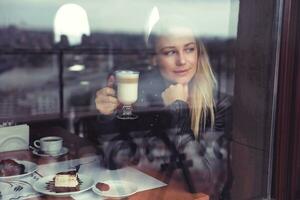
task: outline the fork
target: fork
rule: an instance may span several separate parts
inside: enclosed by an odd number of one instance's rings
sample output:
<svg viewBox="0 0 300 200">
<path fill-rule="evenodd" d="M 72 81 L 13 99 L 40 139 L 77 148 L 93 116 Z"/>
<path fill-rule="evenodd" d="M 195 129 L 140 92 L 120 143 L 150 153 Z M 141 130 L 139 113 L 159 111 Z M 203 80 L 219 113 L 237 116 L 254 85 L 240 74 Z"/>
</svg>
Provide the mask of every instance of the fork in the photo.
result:
<svg viewBox="0 0 300 200">
<path fill-rule="evenodd" d="M 75 171 L 78 173 L 81 166 L 87 164 L 92 163 L 98 161 L 96 159 L 85 163 L 80 163 L 72 167 L 74 169 L 75 167 Z"/>
<path fill-rule="evenodd" d="M 20 191 L 24 188 L 23 187 L 19 185 L 15 187 L 14 190 L 16 192 Z"/>
</svg>

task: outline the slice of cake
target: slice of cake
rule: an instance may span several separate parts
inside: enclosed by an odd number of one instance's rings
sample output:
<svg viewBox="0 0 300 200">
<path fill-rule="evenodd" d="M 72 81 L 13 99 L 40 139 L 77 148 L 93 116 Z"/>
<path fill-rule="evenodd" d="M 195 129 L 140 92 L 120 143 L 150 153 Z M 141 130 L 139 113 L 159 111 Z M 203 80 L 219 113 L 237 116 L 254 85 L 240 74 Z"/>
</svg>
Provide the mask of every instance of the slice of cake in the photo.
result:
<svg viewBox="0 0 300 200">
<path fill-rule="evenodd" d="M 77 172 L 74 169 L 73 171 L 61 172 L 57 173 L 54 178 L 54 191 L 57 192 L 66 192 L 79 191 L 79 180 Z"/>
<path fill-rule="evenodd" d="M 22 164 L 20 164 L 15 161 L 11 159 L 0 160 L 0 176 L 13 176 L 17 175 L 24 174 L 25 170 L 25 166 Z"/>
</svg>

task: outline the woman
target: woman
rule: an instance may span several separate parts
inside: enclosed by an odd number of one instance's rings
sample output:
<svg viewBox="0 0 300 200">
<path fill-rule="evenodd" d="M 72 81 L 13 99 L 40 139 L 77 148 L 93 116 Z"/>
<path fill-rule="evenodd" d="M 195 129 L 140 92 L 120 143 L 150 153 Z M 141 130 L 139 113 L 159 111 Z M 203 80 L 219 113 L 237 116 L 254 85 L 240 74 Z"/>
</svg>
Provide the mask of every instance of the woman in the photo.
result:
<svg viewBox="0 0 300 200">
<path fill-rule="evenodd" d="M 155 164 L 159 167 L 165 166 L 171 163 L 171 155 L 179 156 L 183 154 L 186 161 L 192 161 L 193 165 L 187 168 L 193 173 L 193 177 L 185 177 L 194 184 L 195 190 L 204 192 L 215 195 L 212 198 L 218 199 L 224 186 L 227 177 L 227 144 L 224 138 L 224 134 L 228 112 L 230 105 L 228 98 L 224 98 L 219 102 L 215 103 L 214 98 L 214 92 L 216 81 L 210 65 L 208 56 L 204 46 L 201 41 L 197 40 L 191 28 L 183 21 L 177 19 L 167 18 L 161 18 L 152 31 L 152 33 L 148 38 L 147 44 L 152 50 L 153 54 L 151 60 L 154 70 L 141 75 L 141 79 L 139 82 L 139 101 L 136 106 L 138 111 L 141 108 L 152 108 L 152 117 L 143 117 L 133 126 L 147 126 L 150 130 L 151 139 L 148 139 L 140 145 L 135 142 L 134 146 L 135 150 L 141 146 L 145 148 L 145 151 L 138 151 L 140 160 L 143 158 L 142 153 L 151 161 L 155 160 Z M 108 86 L 98 91 L 97 96 L 95 100 L 97 108 L 102 115 L 102 121 L 104 120 L 103 116 L 107 116 L 106 119 L 114 119 L 114 114 L 119 105 L 113 85 L 114 77 L 109 77 Z M 115 124 L 110 126 L 112 128 L 119 127 Z M 129 157 L 133 158 L 136 153 L 134 153 Z M 159 154 L 161 159 L 157 159 Z M 159 149 L 158 154 L 156 149 Z"/>
</svg>

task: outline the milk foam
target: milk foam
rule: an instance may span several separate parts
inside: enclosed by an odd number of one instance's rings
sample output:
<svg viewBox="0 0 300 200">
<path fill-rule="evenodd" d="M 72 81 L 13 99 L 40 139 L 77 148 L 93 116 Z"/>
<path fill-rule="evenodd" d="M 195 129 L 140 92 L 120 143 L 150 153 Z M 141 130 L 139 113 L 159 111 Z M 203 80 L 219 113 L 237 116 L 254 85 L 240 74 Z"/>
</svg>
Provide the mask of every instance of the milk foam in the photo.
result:
<svg viewBox="0 0 300 200">
<path fill-rule="evenodd" d="M 120 79 L 124 78 L 128 79 L 133 78 L 135 79 L 139 77 L 139 73 L 138 72 L 128 71 L 118 71 L 116 74 L 117 78 L 122 78 Z"/>
</svg>

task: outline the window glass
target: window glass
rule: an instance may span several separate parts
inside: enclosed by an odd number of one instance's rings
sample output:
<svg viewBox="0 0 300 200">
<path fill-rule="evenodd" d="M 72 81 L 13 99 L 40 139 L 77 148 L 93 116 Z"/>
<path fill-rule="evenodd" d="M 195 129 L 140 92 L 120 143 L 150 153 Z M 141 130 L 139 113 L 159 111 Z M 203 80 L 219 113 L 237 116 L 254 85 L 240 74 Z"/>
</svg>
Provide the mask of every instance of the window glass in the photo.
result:
<svg viewBox="0 0 300 200">
<path fill-rule="evenodd" d="M 193 193 L 193 182 L 199 191 L 210 195 L 212 199 L 243 199 L 266 198 L 270 192 L 272 169 L 272 154 L 273 128 L 276 72 L 276 55 L 278 38 L 280 9 L 277 1 L 224 0 L 89 0 L 35 1 L 31 0 L 1 0 L 0 8 L 0 120 L 30 123 L 42 120 L 53 119 L 64 122 L 63 128 L 67 130 L 68 136 L 81 136 L 65 141 L 64 155 L 68 153 L 73 157 L 92 154 L 83 146 L 77 145 L 76 140 L 92 142 L 98 149 L 94 151 L 101 157 L 101 167 L 116 169 L 132 164 L 140 167 L 150 163 L 160 171 L 171 170 L 164 181 L 168 183 L 182 169 L 183 174 L 178 184 L 187 183 L 181 189 Z M 129 89 L 123 90 L 125 96 L 137 96 L 132 108 L 126 104 L 125 100 L 110 112 L 100 112 L 95 102 L 97 92 L 108 85 L 110 78 L 117 70 L 134 70 L 139 72 L 139 86 L 134 85 L 136 80 L 129 80 Z M 181 23 L 181 16 L 190 29 L 186 37 L 170 35 L 168 31 L 178 31 L 183 29 L 155 29 L 165 16 L 173 16 L 168 20 Z M 186 94 L 168 104 L 168 95 L 173 86 L 184 87 L 177 93 Z M 123 105 L 124 110 L 130 113 L 131 109 L 138 114 L 134 120 L 122 121 L 119 115 Z M 196 66 L 199 77 L 193 75 L 189 81 L 179 79 L 185 77 L 185 72 Z M 119 93 L 116 82 L 108 86 Z M 181 42 L 188 38 L 190 42 L 181 49 Z M 190 67 L 184 64 L 191 59 L 193 63 Z M 171 142 L 164 139 L 171 134 Z M 115 122 L 107 125 L 105 120 Z M 197 48 L 186 48 L 194 44 Z M 153 76 L 147 80 L 147 73 Z M 140 94 L 134 94 L 137 87 Z M 193 83 L 199 83 L 198 87 L 194 87 Z M 187 121 L 182 121 L 182 116 L 186 117 Z M 33 137 L 43 137 L 40 133 Z M 50 130 L 48 125 L 42 128 Z M 185 146 L 189 141 L 192 146 Z M 178 70 L 180 64 L 183 70 Z M 178 121 L 174 116 L 180 116 Z M 176 126 L 170 128 L 168 124 Z"/>
</svg>

